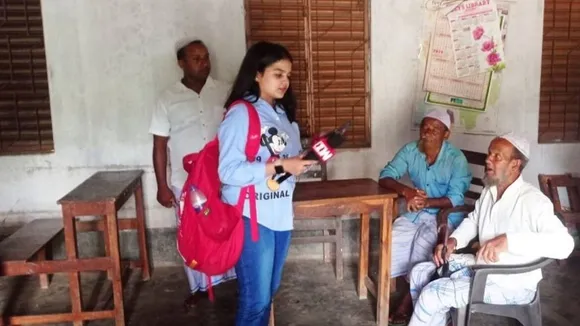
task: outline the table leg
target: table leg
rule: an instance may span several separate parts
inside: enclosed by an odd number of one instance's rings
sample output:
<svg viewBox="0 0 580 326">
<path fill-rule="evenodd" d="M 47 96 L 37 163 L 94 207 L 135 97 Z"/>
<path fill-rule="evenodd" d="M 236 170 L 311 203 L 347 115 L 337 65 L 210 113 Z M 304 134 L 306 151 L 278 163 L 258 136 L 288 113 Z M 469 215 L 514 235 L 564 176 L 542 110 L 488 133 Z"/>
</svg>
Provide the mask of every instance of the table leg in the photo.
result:
<svg viewBox="0 0 580 326">
<path fill-rule="evenodd" d="M 106 215 L 106 227 L 109 239 L 110 257 L 113 263 L 112 278 L 111 280 L 113 289 L 114 310 L 115 316 L 115 326 L 125 326 L 123 298 L 123 292 L 121 272 L 121 266 L 119 246 L 119 239 L 116 208 L 112 205 L 108 210 L 110 213 Z"/>
<path fill-rule="evenodd" d="M 47 252 L 51 251 L 50 250 L 50 246 L 53 244 L 49 242 L 49 243 L 45 245 L 46 246 L 41 249 L 40 249 L 36 255 L 36 260 L 40 262 L 45 261 L 46 261 L 47 257 Z M 39 281 L 41 289 L 48 289 L 51 275 L 50 275 L 46 273 L 43 273 L 39 274 Z"/>
<path fill-rule="evenodd" d="M 380 221 L 380 247 L 379 270 L 377 296 L 377 325 L 382 326 L 388 325 L 390 290 L 391 248 L 391 244 L 392 234 L 391 230 L 393 215 L 393 209 L 394 201 L 391 197 L 385 200 L 383 207 L 383 212 Z"/>
<path fill-rule="evenodd" d="M 104 243 L 105 249 L 105 253 L 106 257 L 111 257 L 110 244 L 109 235 L 107 227 L 104 227 L 102 232 L 103 234 Z M 107 270 L 107 274 L 108 280 L 112 280 L 112 274 L 111 270 Z M 100 218 L 104 221 L 106 226 L 106 216 L 100 216 Z"/>
<path fill-rule="evenodd" d="M 393 199 L 391 221 L 393 221 L 397 218 L 399 213 L 398 204 L 398 199 Z M 390 278 L 390 292 L 391 294 L 397 291 L 397 278 Z M 389 248 L 391 248 L 391 244 L 389 244 Z M 392 255 L 391 249 L 388 250 L 391 252 Z M 389 272 L 389 277 L 391 277 L 390 274 Z M 391 230 L 392 228 L 392 223 L 391 225 Z"/>
<path fill-rule="evenodd" d="M 137 222 L 138 228 L 137 232 L 138 234 L 139 247 L 142 269 L 142 280 L 150 280 L 150 270 L 146 239 L 145 215 L 144 212 L 144 203 L 142 183 L 140 181 L 135 191 L 136 215 Z"/>
<path fill-rule="evenodd" d="M 65 246 L 67 259 L 72 260 L 77 259 L 78 254 L 77 249 L 76 237 L 75 218 L 70 208 L 63 204 L 62 209 Z M 80 276 L 78 272 L 71 272 L 69 275 L 69 290 L 72 309 L 72 313 L 74 317 L 73 324 L 75 326 L 82 326 L 83 324 L 80 315 L 82 311 L 82 298 L 80 284 Z"/>
<path fill-rule="evenodd" d="M 335 233 L 337 238 L 336 245 L 335 257 L 336 271 L 336 276 L 337 280 L 343 280 L 344 271 L 343 254 L 343 235 L 342 218 L 338 218 L 335 220 L 336 226 Z"/>
<path fill-rule="evenodd" d="M 365 283 L 365 279 L 368 274 L 369 252 L 369 231 L 370 217 L 369 213 L 364 213 L 361 215 L 360 230 L 360 245 L 359 258 L 358 281 L 358 291 L 359 299 L 367 299 L 367 289 Z"/>
</svg>

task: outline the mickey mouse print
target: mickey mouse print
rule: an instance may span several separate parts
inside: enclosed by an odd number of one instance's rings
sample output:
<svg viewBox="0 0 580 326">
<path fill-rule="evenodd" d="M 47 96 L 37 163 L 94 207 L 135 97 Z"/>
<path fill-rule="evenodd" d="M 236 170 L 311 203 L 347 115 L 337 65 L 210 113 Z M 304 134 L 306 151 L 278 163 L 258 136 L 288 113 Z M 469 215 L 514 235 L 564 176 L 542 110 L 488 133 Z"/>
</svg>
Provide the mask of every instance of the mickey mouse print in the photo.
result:
<svg viewBox="0 0 580 326">
<path fill-rule="evenodd" d="M 273 162 L 280 158 L 280 154 L 284 151 L 288 143 L 289 137 L 287 133 L 281 132 L 275 127 L 264 126 L 261 131 L 261 140 L 260 144 L 268 149 L 270 156 L 266 162 Z M 267 180 L 267 184 L 268 188 L 272 191 L 278 191 L 280 187 L 280 184 L 276 182 L 277 175 L 273 175 L 270 179 Z"/>
<path fill-rule="evenodd" d="M 280 158 L 280 154 L 284 151 L 288 143 L 289 137 L 287 133 L 281 132 L 275 127 L 263 126 L 261 132 L 261 140 L 260 144 L 266 147 L 271 155 L 267 162 L 272 162 Z"/>
</svg>

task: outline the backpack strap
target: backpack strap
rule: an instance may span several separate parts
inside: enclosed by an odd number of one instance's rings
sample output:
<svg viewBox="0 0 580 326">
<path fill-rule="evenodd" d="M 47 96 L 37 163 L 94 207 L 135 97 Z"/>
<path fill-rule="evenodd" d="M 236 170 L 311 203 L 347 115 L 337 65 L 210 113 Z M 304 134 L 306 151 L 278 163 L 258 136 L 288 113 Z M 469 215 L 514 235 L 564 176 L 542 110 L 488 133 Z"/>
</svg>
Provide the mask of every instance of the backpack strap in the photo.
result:
<svg viewBox="0 0 580 326">
<path fill-rule="evenodd" d="M 260 146 L 261 123 L 258 113 L 254 106 L 249 102 L 242 100 L 238 100 L 231 104 L 234 105 L 243 103 L 247 108 L 249 120 L 249 125 L 245 150 L 246 159 L 250 162 L 254 162 L 259 150 Z M 251 237 L 253 242 L 257 242 L 259 237 L 259 231 L 257 219 L 256 194 L 254 185 L 241 187 L 238 203 L 238 209 L 243 212 L 243 208 L 246 197 L 249 199 L 250 209 L 250 215 Z"/>
</svg>

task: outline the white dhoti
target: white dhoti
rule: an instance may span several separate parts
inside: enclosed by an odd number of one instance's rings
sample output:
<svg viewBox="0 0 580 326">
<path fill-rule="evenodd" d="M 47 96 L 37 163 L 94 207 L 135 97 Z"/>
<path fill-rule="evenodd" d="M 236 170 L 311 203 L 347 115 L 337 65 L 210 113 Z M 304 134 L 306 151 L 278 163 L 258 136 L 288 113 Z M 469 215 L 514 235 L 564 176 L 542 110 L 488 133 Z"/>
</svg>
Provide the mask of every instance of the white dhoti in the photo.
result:
<svg viewBox="0 0 580 326">
<path fill-rule="evenodd" d="M 209 284 L 207 275 L 196 270 L 190 268 L 184 264 L 184 268 L 189 284 L 190 290 L 192 294 L 198 291 L 207 291 Z M 216 275 L 211 277 L 211 281 L 212 287 L 226 281 L 231 280 L 236 278 L 235 268 L 233 267 L 225 273 L 220 275 Z M 176 200 L 178 202 L 181 194 L 181 189 L 175 188 L 177 187 L 172 187 Z M 179 223 L 179 214 L 176 208 L 176 213 L 177 223 Z"/>
<path fill-rule="evenodd" d="M 450 317 L 449 312 L 451 308 L 461 308 L 467 305 L 473 272 L 469 267 L 475 263 L 474 255 L 451 255 L 449 263 L 449 270 L 452 274 L 447 278 L 441 278 L 430 282 L 436 270 L 436 266 L 432 261 L 420 263 L 414 266 L 409 274 L 410 284 L 410 290 L 413 300 L 414 311 L 409 326 L 427 325 L 436 326 L 445 326 Z M 485 289 L 484 302 L 495 304 L 524 304 L 532 301 L 535 295 L 535 290 L 525 289 L 518 289 L 501 287 L 488 280 Z"/>
<path fill-rule="evenodd" d="M 413 222 L 403 215 L 397 218 L 393 224 L 392 239 L 391 278 L 406 275 L 413 266 L 418 263 L 431 260 L 434 248 L 437 241 L 437 225 L 436 216 L 427 212 L 420 212 Z"/>
</svg>

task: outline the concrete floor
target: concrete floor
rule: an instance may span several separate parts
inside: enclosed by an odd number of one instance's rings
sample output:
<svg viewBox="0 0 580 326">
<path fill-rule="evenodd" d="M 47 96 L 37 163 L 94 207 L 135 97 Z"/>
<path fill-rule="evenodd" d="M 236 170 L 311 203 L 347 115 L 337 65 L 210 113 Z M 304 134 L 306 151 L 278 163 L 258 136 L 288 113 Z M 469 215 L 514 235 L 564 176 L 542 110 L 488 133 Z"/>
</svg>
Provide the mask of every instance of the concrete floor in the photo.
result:
<svg viewBox="0 0 580 326">
<path fill-rule="evenodd" d="M 287 263 L 281 289 L 276 300 L 276 326 L 316 325 L 325 326 L 337 325 L 360 326 L 374 325 L 374 300 L 357 300 L 355 289 L 356 264 L 348 263 L 345 267 L 345 278 L 341 283 L 335 280 L 332 265 L 316 261 L 295 261 Z M 140 272 L 127 273 L 128 284 L 125 288 L 125 306 L 128 325 L 150 326 L 157 325 L 233 325 L 236 300 L 236 282 L 232 281 L 216 288 L 216 301 L 212 306 L 208 301 L 189 313 L 183 312 L 182 303 L 187 293 L 186 281 L 182 269 L 178 267 L 155 268 L 151 281 L 143 283 L 139 281 Z M 544 270 L 545 279 L 542 284 L 543 325 L 580 325 L 580 279 L 577 275 L 580 270 L 580 261 L 571 261 L 562 267 L 554 264 Z M 36 279 L 25 277 L 0 279 L 0 309 L 18 314 L 26 313 L 65 312 L 70 310 L 66 274 L 57 274 L 48 290 L 40 290 Z M 84 273 L 81 278 L 85 308 L 92 309 L 110 306 L 111 290 L 105 275 L 97 273 Z M 509 321 L 497 317 L 477 316 L 474 325 L 510 325 Z M 113 325 L 112 321 L 97 321 L 87 325 Z"/>
</svg>

